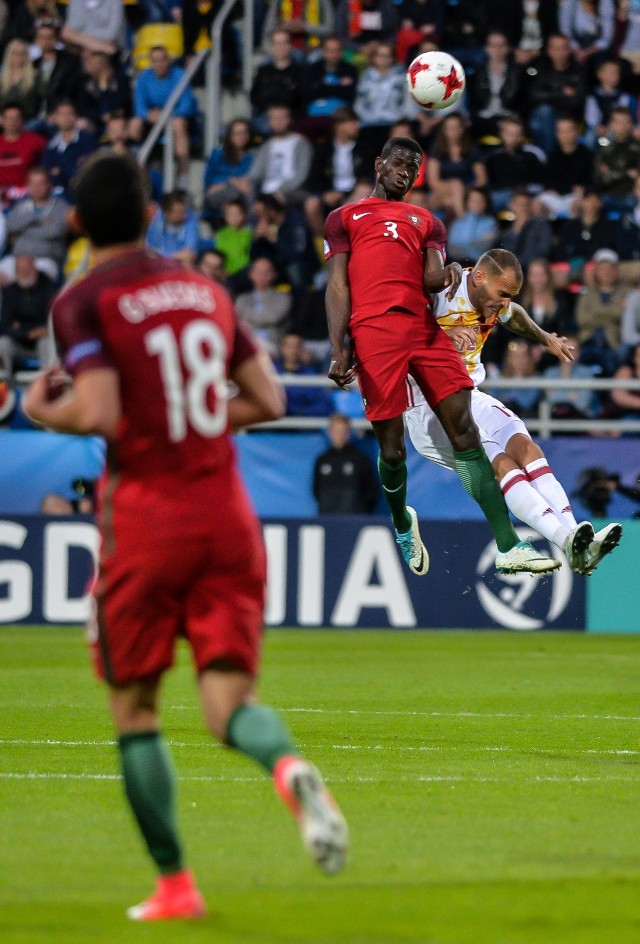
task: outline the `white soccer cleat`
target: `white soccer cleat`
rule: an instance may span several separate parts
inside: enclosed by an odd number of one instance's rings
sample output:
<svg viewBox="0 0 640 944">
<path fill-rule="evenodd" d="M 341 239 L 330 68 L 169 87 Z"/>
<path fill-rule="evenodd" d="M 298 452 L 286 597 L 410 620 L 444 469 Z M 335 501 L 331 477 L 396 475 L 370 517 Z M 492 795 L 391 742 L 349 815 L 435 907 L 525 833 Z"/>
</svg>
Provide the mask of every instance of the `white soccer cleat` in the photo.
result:
<svg viewBox="0 0 640 944">
<path fill-rule="evenodd" d="M 600 563 L 604 557 L 611 553 L 620 542 L 622 534 L 622 526 L 618 523 L 611 523 L 595 533 L 594 537 L 587 549 L 584 558 L 584 569 L 580 572 L 585 575 L 590 575 Z"/>
<path fill-rule="evenodd" d="M 586 555 L 590 545 L 594 540 L 595 536 L 592 524 L 588 521 L 582 521 L 569 533 L 563 549 L 568 561 L 571 570 L 579 574 L 584 574 Z"/>
<path fill-rule="evenodd" d="M 430 562 L 428 553 L 421 539 L 417 515 L 413 507 L 407 506 L 407 510 L 411 518 L 411 528 L 404 533 L 395 532 L 396 540 L 401 550 L 404 559 L 413 573 L 417 575 L 423 575 L 428 572 Z"/>
<path fill-rule="evenodd" d="M 345 865 L 349 844 L 348 826 L 335 801 L 327 789 L 317 768 L 302 758 L 288 760 L 280 778 L 276 778 L 276 787 L 298 821 L 304 845 L 314 861 L 326 874 L 337 874 Z"/>
<path fill-rule="evenodd" d="M 534 574 L 548 573 L 557 569 L 561 566 L 561 562 L 553 558 L 546 557 L 540 553 L 528 542 L 519 542 L 507 552 L 498 551 L 496 555 L 495 564 L 497 570 L 504 574 L 523 572 L 528 572 Z"/>
</svg>

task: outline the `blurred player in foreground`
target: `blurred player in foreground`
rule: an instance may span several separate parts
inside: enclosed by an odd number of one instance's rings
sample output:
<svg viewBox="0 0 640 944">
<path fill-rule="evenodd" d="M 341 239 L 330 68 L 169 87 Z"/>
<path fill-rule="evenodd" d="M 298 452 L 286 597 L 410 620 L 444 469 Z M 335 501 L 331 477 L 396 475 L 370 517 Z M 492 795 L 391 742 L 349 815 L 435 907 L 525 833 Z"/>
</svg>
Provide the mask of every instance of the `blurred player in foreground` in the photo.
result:
<svg viewBox="0 0 640 944">
<path fill-rule="evenodd" d="M 174 771 L 158 717 L 162 674 L 172 665 L 177 637 L 184 635 L 192 650 L 206 722 L 214 736 L 254 759 L 273 775 L 276 789 L 298 820 L 306 847 L 321 868 L 334 873 L 344 865 L 348 828 L 315 767 L 300 757 L 285 725 L 272 709 L 256 704 L 254 692 L 261 640 L 266 562 L 260 528 L 237 471 L 230 430 L 281 416 L 283 395 L 266 357 L 238 322 L 230 298 L 220 286 L 173 260 L 159 257 L 143 248 L 147 209 L 144 178 L 136 161 L 128 155 L 99 154 L 87 162 L 77 182 L 77 213 L 93 247 L 94 265 L 88 277 L 60 293 L 53 306 L 54 332 L 71 385 L 61 393 L 50 371 L 37 377 L 26 396 L 25 410 L 32 419 L 59 432 L 104 435 L 108 448 L 99 519 L 102 546 L 95 589 L 92 651 L 97 672 L 108 684 L 126 795 L 159 874 L 155 894 L 127 912 L 131 919 L 144 921 L 202 916 L 206 906 L 185 863 L 176 822 Z M 228 400 L 228 379 L 237 386 L 239 394 Z"/>
<path fill-rule="evenodd" d="M 427 210 L 404 202 L 419 172 L 423 151 L 411 138 L 395 137 L 387 141 L 375 163 L 376 181 L 372 196 L 330 212 L 325 225 L 325 250 L 329 276 L 326 301 L 332 357 L 329 375 L 341 388 L 349 384 L 357 372 L 367 417 L 371 423 L 380 448 L 379 474 L 403 557 L 414 574 L 426 574 L 430 559 L 421 539 L 415 510 L 406 504 L 407 482 L 406 451 L 403 415 L 406 404 L 406 374 L 413 377 L 445 429 L 453 448 L 456 469 L 466 489 L 481 507 L 495 535 L 498 548 L 495 566 L 504 571 L 544 572 L 558 568 L 559 563 L 538 553 L 529 543 L 519 542 L 471 414 L 470 394 L 473 384 L 457 351 L 438 325 L 429 307 L 429 294 L 443 290 L 453 299 L 463 272 L 457 263 L 444 266 L 446 234 L 443 224 Z M 351 352 L 344 346 L 347 332 L 351 343 Z"/>
<path fill-rule="evenodd" d="M 474 267 L 463 271 L 461 284 L 451 300 L 444 291 L 434 297 L 433 306 L 435 317 L 460 352 L 475 386 L 471 396 L 472 415 L 479 429 L 483 446 L 491 462 L 508 506 L 517 517 L 536 530 L 566 554 L 571 569 L 580 574 L 590 574 L 605 556 L 618 545 L 622 531 L 620 523 L 609 524 L 595 534 L 590 521 L 577 523 L 565 490 L 553 474 L 541 449 L 531 438 L 522 420 L 497 399 L 476 389 L 485 380 L 485 370 L 481 360 L 482 347 L 491 331 L 499 321 L 516 334 L 536 342 L 562 361 L 573 361 L 572 349 L 566 339 L 542 330 L 512 298 L 519 293 L 522 283 L 522 268 L 513 253 L 500 249 L 493 249 L 483 254 Z M 410 376 L 407 380 L 408 408 L 405 414 L 406 427 L 416 450 L 428 459 L 455 470 L 454 454 L 443 427 Z"/>
</svg>

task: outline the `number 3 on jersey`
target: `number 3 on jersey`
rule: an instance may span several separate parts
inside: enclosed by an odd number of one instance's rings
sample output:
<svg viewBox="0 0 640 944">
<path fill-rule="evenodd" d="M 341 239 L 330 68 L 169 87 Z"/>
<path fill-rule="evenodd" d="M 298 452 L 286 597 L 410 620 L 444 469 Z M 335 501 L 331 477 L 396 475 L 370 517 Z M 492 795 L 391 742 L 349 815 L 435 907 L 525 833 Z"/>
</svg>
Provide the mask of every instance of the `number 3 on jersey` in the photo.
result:
<svg viewBox="0 0 640 944">
<path fill-rule="evenodd" d="M 393 238 L 398 239 L 398 234 L 397 229 L 398 223 L 391 221 L 386 221 L 384 224 L 387 230 L 384 234 L 385 237 L 391 236 Z"/>
<path fill-rule="evenodd" d="M 225 372 L 227 349 L 225 339 L 216 325 L 209 321 L 201 319 L 188 322 L 178 339 L 170 325 L 162 325 L 145 334 L 145 346 L 148 353 L 159 358 L 160 371 L 163 382 L 166 402 L 169 437 L 172 442 L 180 442 L 186 438 L 189 425 L 202 436 L 211 438 L 223 434 L 227 425 L 227 401 L 228 391 Z M 211 387 L 216 398 L 212 410 L 207 403 L 207 392 Z M 183 380 L 183 366 L 186 376 Z"/>
</svg>

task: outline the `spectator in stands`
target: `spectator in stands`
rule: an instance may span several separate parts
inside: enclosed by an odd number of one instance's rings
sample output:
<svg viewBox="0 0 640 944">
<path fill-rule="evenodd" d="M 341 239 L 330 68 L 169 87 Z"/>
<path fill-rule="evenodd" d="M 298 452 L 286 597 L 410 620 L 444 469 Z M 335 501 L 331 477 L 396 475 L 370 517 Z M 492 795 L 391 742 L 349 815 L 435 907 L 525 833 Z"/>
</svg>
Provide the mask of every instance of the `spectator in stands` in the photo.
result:
<svg viewBox="0 0 640 944">
<path fill-rule="evenodd" d="M 628 209 L 623 214 L 617 226 L 617 239 L 615 245 L 621 259 L 635 263 L 633 268 L 637 270 L 637 265 L 640 261 L 640 176 L 635 180 L 633 192 L 634 205 Z"/>
<path fill-rule="evenodd" d="M 124 153 L 131 150 L 131 144 L 128 135 L 128 119 L 123 115 L 114 114 L 110 116 L 107 120 L 104 133 L 104 147 L 110 149 L 115 153 Z"/>
<path fill-rule="evenodd" d="M 444 33 L 446 18 L 446 9 L 444 0 L 402 0 L 399 7 L 400 26 L 396 34 L 395 49 L 396 59 L 400 62 L 408 65 L 415 56 L 416 47 L 424 40 L 432 40 L 436 45 Z"/>
<path fill-rule="evenodd" d="M 545 154 L 531 145 L 525 144 L 524 125 L 522 119 L 514 115 L 500 120 L 500 135 L 502 146 L 491 153 L 487 158 L 486 165 L 492 204 L 495 211 L 504 210 L 516 191 L 523 189 L 530 193 L 542 192 L 545 168 Z"/>
<path fill-rule="evenodd" d="M 286 415 L 291 416 L 305 416 L 309 417 L 328 416 L 332 411 L 332 401 L 328 390 L 321 387 L 293 386 L 285 386 L 286 402 L 287 402 Z M 275 368 L 279 374 L 293 374 L 303 376 L 317 375 L 318 371 L 313 364 L 307 361 L 302 338 L 294 334 L 285 334 L 281 341 L 279 356 L 274 362 Z"/>
<path fill-rule="evenodd" d="M 640 0 L 619 0 L 618 7 L 618 19 L 623 38 L 619 51 L 619 56 L 630 63 L 636 76 L 640 73 Z"/>
<path fill-rule="evenodd" d="M 331 118 L 337 109 L 345 106 L 352 107 L 355 100 L 358 71 L 354 65 L 345 61 L 343 43 L 339 36 L 331 35 L 322 40 L 321 57 L 309 63 L 304 80 L 304 95 L 307 115 L 312 118 Z"/>
<path fill-rule="evenodd" d="M 615 37 L 616 15 L 614 0 L 563 0 L 559 8 L 559 23 L 560 31 L 569 41 L 577 61 L 583 63 L 591 58 L 610 51 Z"/>
<path fill-rule="evenodd" d="M 252 188 L 248 174 L 254 159 L 254 154 L 250 147 L 251 133 L 249 121 L 238 117 L 230 122 L 225 131 L 222 145 L 213 149 L 206 164 L 204 176 L 204 197 L 203 206 L 207 216 L 215 218 L 219 213 L 222 206 L 230 200 L 239 199 L 249 200 Z"/>
<path fill-rule="evenodd" d="M 621 65 L 618 59 L 603 59 L 596 68 L 597 85 L 587 98 L 585 110 L 586 140 L 590 147 L 594 147 L 600 137 L 606 136 L 613 108 L 620 107 L 634 110 L 637 101 L 621 88 Z"/>
<path fill-rule="evenodd" d="M 444 20 L 444 31 L 441 37 L 442 48 L 454 55 L 461 62 L 463 66 L 473 72 L 481 66 L 485 57 L 483 47 L 486 41 L 488 12 L 490 7 L 490 0 L 446 0 L 446 8 Z"/>
<path fill-rule="evenodd" d="M 68 206 L 62 198 L 52 194 L 52 184 L 47 169 L 35 166 L 29 173 L 27 183 L 27 195 L 13 206 L 7 217 L 7 229 L 11 246 L 11 255 L 5 256 L 0 262 L 0 277 L 5 285 L 16 277 L 16 256 L 26 256 L 33 257 L 36 269 L 44 273 L 54 282 L 58 279 L 65 256 L 68 232 Z"/>
<path fill-rule="evenodd" d="M 521 91 L 521 68 L 513 62 L 508 39 L 503 32 L 491 31 L 487 37 L 485 46 L 486 60 L 468 79 L 467 88 L 468 105 L 471 115 L 474 134 L 478 137 L 489 135 L 494 136 L 498 133 L 501 120 L 517 110 Z"/>
<path fill-rule="evenodd" d="M 71 55 L 63 49 L 59 48 L 59 22 L 55 19 L 39 18 L 35 24 L 35 37 L 32 52 L 35 56 L 33 64 L 41 97 L 40 119 L 43 123 L 53 111 L 60 100 L 75 101 L 79 91 L 80 81 L 80 63 L 78 57 Z"/>
<path fill-rule="evenodd" d="M 339 0 L 336 7 L 335 31 L 341 38 L 348 49 L 355 53 L 360 53 L 365 60 L 379 42 L 393 43 L 398 25 L 397 7 L 392 0 L 345 0 Z"/>
<path fill-rule="evenodd" d="M 555 123 L 560 115 L 570 115 L 578 121 L 582 122 L 587 87 L 584 67 L 575 62 L 568 39 L 561 35 L 552 34 L 548 39 L 545 48 L 545 55 L 530 68 L 533 73 L 528 83 L 529 125 L 534 142 L 549 155 L 555 144 Z"/>
<path fill-rule="evenodd" d="M 228 201 L 223 207 L 224 225 L 215 232 L 215 245 L 225 256 L 227 273 L 231 275 L 243 269 L 249 264 L 250 256 L 250 250 L 253 238 L 253 232 L 247 225 L 247 211 L 245 202 L 241 199 Z"/>
<path fill-rule="evenodd" d="M 623 311 L 621 326 L 621 340 L 623 350 L 627 352 L 633 347 L 640 345 L 640 289 L 635 289 L 628 294 Z"/>
<path fill-rule="evenodd" d="M 65 516 L 74 514 L 74 509 L 71 500 L 58 493 L 49 493 L 42 498 L 40 505 L 40 513 L 45 515 L 58 516 Z"/>
<path fill-rule="evenodd" d="M 24 117 L 22 108 L 19 104 L 7 103 L 0 111 L 3 132 L 0 136 L 0 188 L 5 202 L 23 195 L 29 170 L 39 163 L 46 144 L 46 139 L 40 135 L 24 129 Z"/>
<path fill-rule="evenodd" d="M 530 345 L 523 339 L 513 339 L 508 341 L 502 364 L 500 375 L 503 378 L 521 379 L 536 376 L 535 363 Z M 505 406 L 522 418 L 535 416 L 540 397 L 540 391 L 536 388 L 521 388 L 516 387 L 497 390 L 495 394 Z"/>
<path fill-rule="evenodd" d="M 226 260 L 224 254 L 215 248 L 207 248 L 202 251 L 199 256 L 196 265 L 196 269 L 209 278 L 227 287 L 227 283 Z"/>
<path fill-rule="evenodd" d="M 13 0 L 10 4 L 12 10 L 7 32 L 9 38 L 19 38 L 29 43 L 33 43 L 36 30 L 36 23 L 38 19 L 45 18 L 53 20 L 58 20 L 58 13 L 56 0 L 22 0 L 16 4 Z"/>
<path fill-rule="evenodd" d="M 81 57 L 82 71 L 80 79 L 80 87 L 76 104 L 82 127 L 95 132 L 100 138 L 103 134 L 105 126 L 110 117 L 116 115 L 129 118 L 131 114 L 131 91 L 128 80 L 122 69 L 115 66 L 110 56 L 102 51 L 85 50 Z"/>
<path fill-rule="evenodd" d="M 551 414 L 553 419 L 582 419 L 593 418 L 599 412 L 600 406 L 599 399 L 591 389 L 556 389 L 547 391 L 546 397 L 551 406 Z M 556 361 L 545 369 L 543 377 L 551 379 L 591 380 L 595 374 L 592 368 L 581 362 L 581 347 L 578 335 L 570 334 L 566 338 L 573 347 L 574 361 L 565 363 Z"/>
<path fill-rule="evenodd" d="M 623 389 L 613 389 L 610 394 L 610 399 L 616 410 L 618 416 L 625 418 L 631 418 L 636 419 L 640 418 L 640 392 Z M 628 354 L 623 364 L 619 366 L 614 375 L 615 380 L 640 380 L 640 343 L 636 343 Z"/>
<path fill-rule="evenodd" d="M 535 198 L 544 206 L 549 219 L 567 218 L 575 215 L 577 202 L 591 185 L 593 169 L 593 156 L 591 150 L 579 141 L 580 127 L 578 122 L 573 116 L 559 116 L 555 124 L 556 144 L 550 155 L 545 169 L 544 182 L 544 191 Z"/>
<path fill-rule="evenodd" d="M 300 203 L 305 197 L 302 188 L 308 177 L 311 165 L 312 149 L 310 142 L 300 134 L 292 130 L 292 115 L 289 107 L 282 105 L 271 105 L 268 109 L 267 118 L 271 136 L 259 147 L 248 175 L 259 194 L 276 194 L 292 203 Z"/>
<path fill-rule="evenodd" d="M 482 188 L 487 185 L 487 175 L 480 151 L 473 143 L 467 122 L 461 114 L 452 114 L 444 118 L 436 131 L 435 140 L 427 161 L 427 180 L 430 191 L 429 205 L 431 210 L 436 212 L 441 211 L 448 217 L 459 218 L 465 213 L 465 187 L 472 186 Z"/>
<path fill-rule="evenodd" d="M 268 39 L 276 29 L 283 30 L 289 33 L 294 48 L 304 53 L 312 52 L 320 46 L 321 41 L 331 34 L 334 26 L 334 8 L 331 0 L 271 0 L 263 25 L 261 46 L 268 49 Z"/>
<path fill-rule="evenodd" d="M 556 260 L 569 262 L 574 274 L 578 274 L 585 262 L 599 250 L 617 244 L 616 230 L 613 222 L 604 215 L 601 197 L 591 189 L 587 189 L 582 197 L 578 199 L 574 205 L 577 212 L 575 219 L 563 220 L 559 227 L 554 255 Z"/>
<path fill-rule="evenodd" d="M 272 105 L 287 106 L 296 117 L 302 111 L 304 91 L 304 69 L 302 64 L 294 59 L 292 52 L 293 47 L 289 33 L 285 30 L 277 29 L 272 34 L 270 40 L 271 57 L 257 69 L 251 90 L 251 102 L 254 116 L 253 123 L 257 131 L 263 134 L 269 132 L 269 110 Z"/>
<path fill-rule="evenodd" d="M 635 202 L 633 195 L 634 184 L 640 173 L 640 142 L 634 136 L 634 123 L 632 114 L 628 108 L 614 107 L 611 112 L 606 137 L 599 140 L 595 153 L 594 166 L 594 184 L 601 194 L 605 208 L 621 211 L 634 207 Z"/>
<path fill-rule="evenodd" d="M 197 257 L 199 248 L 199 236 L 197 216 L 190 206 L 188 194 L 184 190 L 178 189 L 165 195 L 159 208 L 154 213 L 146 234 L 146 245 L 160 254 L 175 258 L 189 266 L 193 266 Z"/>
<path fill-rule="evenodd" d="M 565 289 L 555 289 L 550 264 L 546 258 L 533 258 L 527 267 L 524 283 L 518 300 L 530 316 L 543 330 L 563 336 L 575 332 L 576 327 L 573 315 L 574 304 L 572 295 Z"/>
<path fill-rule="evenodd" d="M 48 367 L 53 361 L 53 345 L 47 326 L 50 307 L 56 288 L 54 282 L 36 268 L 32 256 L 19 254 L 15 259 L 15 281 L 3 288 L 0 312 L 0 368 L 13 376 L 15 364 L 20 360 L 37 358 L 41 367 Z"/>
<path fill-rule="evenodd" d="M 524 269 L 537 257 L 547 258 L 550 256 L 552 241 L 552 231 L 548 222 L 542 217 L 534 215 L 532 196 L 525 191 L 516 191 L 509 204 L 510 211 L 513 215 L 513 221 L 508 229 L 502 236 L 499 243 L 501 247 L 508 250 L 514 254 Z"/>
<path fill-rule="evenodd" d="M 587 287 L 578 298 L 575 311 L 575 318 L 582 347 L 582 362 L 599 368 L 600 372 L 606 376 L 612 376 L 617 366 L 621 340 L 621 321 L 628 291 L 621 283 L 619 273 L 619 258 L 613 250 L 605 248 L 595 253 L 592 259 L 593 266 L 592 287 Z"/>
<path fill-rule="evenodd" d="M 61 36 L 67 46 L 101 52 L 111 56 L 122 52 L 126 47 L 126 23 L 124 9 L 122 0 L 69 0 L 66 17 Z"/>
<path fill-rule="evenodd" d="M 264 344 L 273 358 L 277 356 L 282 338 L 289 326 L 292 298 L 289 292 L 277 291 L 274 287 L 277 277 L 276 269 L 269 258 L 258 257 L 252 263 L 249 270 L 249 277 L 252 287 L 252 291 L 239 294 L 235 301 L 237 310 L 240 316 L 253 330 L 256 335 Z"/>
<path fill-rule="evenodd" d="M 183 79 L 184 69 L 173 62 L 164 46 L 154 46 L 149 52 L 150 68 L 142 70 L 136 79 L 133 108 L 133 117 L 129 124 L 129 137 L 134 141 L 141 141 L 143 136 L 159 118 L 164 107 L 175 89 Z M 198 112 L 198 104 L 192 88 L 188 85 L 176 103 L 171 120 L 171 126 L 173 130 L 174 152 L 178 169 L 178 186 L 186 190 L 189 185 L 189 164 L 191 156 L 190 127 Z"/>
<path fill-rule="evenodd" d="M 360 120 L 361 128 L 361 144 L 364 151 L 364 160 L 369 165 L 373 164 L 388 137 L 390 126 L 402 116 L 406 116 L 414 110 L 409 99 L 404 66 L 395 62 L 392 43 L 380 42 L 372 55 L 371 65 L 362 72 L 358 80 L 354 108 Z"/>
<path fill-rule="evenodd" d="M 20 39 L 13 39 L 7 46 L 4 52 L 0 74 L 0 111 L 5 104 L 19 104 L 22 109 L 24 120 L 28 122 L 35 118 L 39 113 L 41 104 L 41 94 L 37 78 L 37 73 L 32 63 L 27 43 Z"/>
<path fill-rule="evenodd" d="M 258 220 L 254 228 L 254 241 L 252 249 L 252 259 L 261 256 L 271 259 L 281 280 L 291 285 L 296 300 L 310 284 L 319 266 L 319 259 L 316 253 L 312 236 L 302 212 L 295 208 L 289 207 L 275 195 L 262 195 L 255 205 Z"/>
<path fill-rule="evenodd" d="M 49 142 L 42 156 L 42 166 L 48 170 L 55 194 L 64 196 L 67 202 L 73 202 L 72 191 L 73 180 L 82 163 L 97 148 L 97 141 L 94 133 L 78 128 L 78 115 L 74 104 L 70 101 L 60 100 L 57 105 L 53 114 L 53 125 L 57 128 L 57 132 Z"/>
<path fill-rule="evenodd" d="M 515 62 L 523 67 L 527 67 L 541 54 L 549 36 L 558 31 L 557 10 L 557 0 L 539 0 L 532 2 L 525 0 L 491 0 L 487 12 L 489 29 L 504 32 L 514 53 Z"/>
<path fill-rule="evenodd" d="M 317 144 L 314 150 L 310 173 L 305 186 L 310 195 L 305 201 L 304 208 L 307 219 L 314 236 L 322 236 L 326 215 L 344 201 L 355 185 L 357 179 L 370 171 L 370 166 L 366 162 L 359 140 L 360 123 L 357 114 L 350 108 L 345 106 L 337 109 L 332 116 L 333 133 L 330 139 Z"/>
<path fill-rule="evenodd" d="M 373 512 L 379 496 L 378 476 L 369 457 L 351 441 L 351 423 L 346 415 L 334 412 L 330 417 L 327 431 L 330 447 L 318 456 L 314 464 L 313 483 L 313 492 L 318 504 L 318 513 L 323 514 L 369 514 Z"/>
<path fill-rule="evenodd" d="M 447 256 L 449 261 L 457 261 L 464 265 L 474 265 L 484 252 L 498 244 L 498 226 L 495 217 L 488 212 L 488 200 L 485 189 L 472 187 L 465 192 L 465 211 L 462 216 L 452 221 L 448 228 Z"/>
<path fill-rule="evenodd" d="M 163 109 L 173 92 L 183 79 L 185 71 L 171 60 L 167 50 L 164 46 L 156 45 L 149 51 L 150 68 L 142 70 L 138 75 L 135 83 L 134 102 L 134 114 L 129 125 L 129 137 L 135 141 L 140 141 L 149 128 L 158 121 Z M 189 84 L 180 96 L 174 107 L 171 120 L 174 142 L 174 150 L 178 173 L 177 182 L 179 187 L 187 189 L 189 185 L 190 141 L 190 123 L 196 118 L 198 110 L 196 98 Z"/>
</svg>

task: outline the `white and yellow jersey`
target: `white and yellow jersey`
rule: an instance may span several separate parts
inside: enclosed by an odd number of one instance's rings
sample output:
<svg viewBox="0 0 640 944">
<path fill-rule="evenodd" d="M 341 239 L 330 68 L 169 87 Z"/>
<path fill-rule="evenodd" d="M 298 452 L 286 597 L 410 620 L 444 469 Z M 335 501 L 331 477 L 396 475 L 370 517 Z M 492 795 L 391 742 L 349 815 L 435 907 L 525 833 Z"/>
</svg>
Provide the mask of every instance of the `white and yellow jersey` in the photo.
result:
<svg viewBox="0 0 640 944">
<path fill-rule="evenodd" d="M 463 270 L 461 282 L 455 296 L 451 301 L 447 297 L 447 289 L 433 296 L 433 313 L 445 332 L 456 326 L 472 327 L 475 339 L 459 352 L 476 387 L 484 381 L 486 374 L 481 358 L 483 346 L 492 329 L 499 320 L 503 323 L 508 322 L 512 314 L 511 302 L 495 315 L 485 316 L 474 308 L 468 293 L 468 282 L 472 268 Z M 425 398 L 413 378 L 408 377 L 408 408 L 425 402 Z"/>
</svg>

